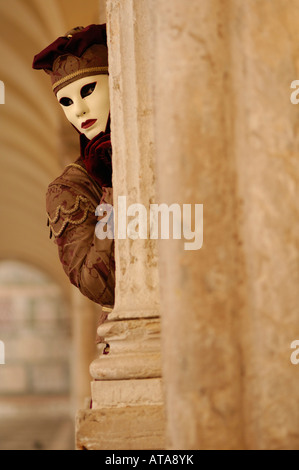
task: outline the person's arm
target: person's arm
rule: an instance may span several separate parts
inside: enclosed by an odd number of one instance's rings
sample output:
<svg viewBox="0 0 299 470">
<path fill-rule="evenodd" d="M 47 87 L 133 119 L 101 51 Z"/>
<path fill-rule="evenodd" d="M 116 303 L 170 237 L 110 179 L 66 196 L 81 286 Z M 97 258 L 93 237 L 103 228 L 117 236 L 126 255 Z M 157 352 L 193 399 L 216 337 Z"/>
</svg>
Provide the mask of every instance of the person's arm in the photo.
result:
<svg viewBox="0 0 299 470">
<path fill-rule="evenodd" d="M 114 239 L 99 240 L 96 236 L 95 229 L 98 219 L 95 215 L 95 209 L 90 201 L 76 189 L 61 184 L 49 185 L 46 199 L 47 203 L 47 210 L 51 231 L 55 238 L 55 242 L 58 247 L 59 255 L 62 265 L 72 284 L 79 288 L 82 294 L 97 303 L 105 307 L 114 307 L 115 274 Z M 106 197 L 105 202 L 112 204 L 113 193 L 111 188 L 109 188 L 107 201 L 107 192 L 104 193 Z"/>
</svg>

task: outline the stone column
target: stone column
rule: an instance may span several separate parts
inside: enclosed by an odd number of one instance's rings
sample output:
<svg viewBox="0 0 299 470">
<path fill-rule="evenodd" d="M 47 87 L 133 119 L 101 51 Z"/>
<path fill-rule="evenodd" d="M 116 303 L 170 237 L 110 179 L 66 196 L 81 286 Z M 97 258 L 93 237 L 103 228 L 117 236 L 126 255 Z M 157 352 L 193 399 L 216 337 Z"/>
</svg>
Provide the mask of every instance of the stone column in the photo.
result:
<svg viewBox="0 0 299 470">
<path fill-rule="evenodd" d="M 158 203 L 204 204 L 204 241 L 201 250 L 184 251 L 184 240 L 160 241 L 163 366 L 166 394 L 167 427 L 168 447 L 175 449 L 295 449 L 299 447 L 298 373 L 290 362 L 290 342 L 299 337 L 298 189 L 299 176 L 298 155 L 298 109 L 290 103 L 290 83 L 299 76 L 297 52 L 299 7 L 298 2 L 265 1 L 177 0 L 156 0 L 157 21 L 156 104 L 156 134 L 158 189 Z"/>
<path fill-rule="evenodd" d="M 132 238 L 138 227 L 121 233 L 119 218 L 128 213 L 127 223 L 139 214 L 129 207 L 133 204 L 142 204 L 148 212 L 149 205 L 155 201 L 155 165 L 153 135 L 153 96 L 152 92 L 153 50 L 152 8 L 147 0 L 107 0 L 107 11 L 112 128 L 114 205 L 115 213 L 116 287 L 116 303 L 106 322 L 98 329 L 99 336 L 104 338 L 100 350 L 100 356 L 89 367 L 94 380 L 92 384 L 92 411 L 82 412 L 78 419 L 77 448 L 98 449 L 161 449 L 164 445 L 164 429 L 160 347 L 159 286 L 157 259 L 157 241 L 148 239 Z M 117 202 L 120 195 L 122 206 Z"/>
<path fill-rule="evenodd" d="M 299 78 L 298 44 L 299 40 L 298 22 L 299 18 L 299 3 L 293 0 L 285 4 L 278 0 L 271 2 L 240 2 L 233 0 L 230 19 L 232 67 L 234 71 L 232 83 L 234 93 L 233 104 L 236 168 L 239 198 L 242 202 L 241 211 L 240 235 L 246 266 L 242 277 L 244 289 L 244 305 L 241 311 L 242 345 L 243 415 L 245 444 L 248 449 L 299 449 L 298 369 L 290 361 L 292 341 L 299 339 L 299 256 L 298 252 L 299 236 L 298 200 L 299 196 L 298 106 L 292 104 L 290 100 L 292 81 Z"/>
<path fill-rule="evenodd" d="M 157 0 L 156 124 L 159 202 L 169 204 L 190 204 L 194 215 L 194 204 L 203 204 L 204 240 L 201 250 L 189 251 L 184 249 L 185 240 L 160 240 L 163 344 L 169 446 L 176 449 L 219 448 L 240 448 L 243 443 L 241 420 L 242 413 L 241 394 L 241 370 L 239 341 L 236 332 L 236 318 L 241 307 L 238 272 L 242 267 L 243 261 L 238 242 L 237 209 L 238 199 L 236 191 L 234 154 L 232 150 L 232 136 L 229 124 L 230 101 L 228 77 L 230 73 L 229 42 L 225 4 L 221 1 L 215 0 L 199 2 L 195 0 L 186 2 Z"/>
</svg>

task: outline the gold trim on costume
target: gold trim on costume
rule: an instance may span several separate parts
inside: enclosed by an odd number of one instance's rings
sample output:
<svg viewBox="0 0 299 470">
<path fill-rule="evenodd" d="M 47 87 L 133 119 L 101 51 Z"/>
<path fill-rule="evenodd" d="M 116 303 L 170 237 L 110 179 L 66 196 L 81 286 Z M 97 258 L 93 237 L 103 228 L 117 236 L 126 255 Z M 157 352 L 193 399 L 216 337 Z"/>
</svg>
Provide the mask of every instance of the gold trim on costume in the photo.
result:
<svg viewBox="0 0 299 470">
<path fill-rule="evenodd" d="M 113 309 L 109 307 L 104 307 L 103 305 L 102 310 L 104 312 L 111 313 Z"/>
<path fill-rule="evenodd" d="M 69 216 L 65 219 L 59 231 L 57 233 L 54 229 L 52 225 L 57 223 L 60 217 L 61 211 L 65 215 L 71 216 L 78 210 L 81 202 L 88 203 L 88 199 L 79 195 L 78 195 L 76 199 L 75 205 L 70 209 L 66 209 L 60 205 L 57 207 L 54 218 L 51 218 L 48 213 L 48 220 L 51 226 L 51 233 L 53 233 L 55 237 L 60 237 L 68 223 L 72 225 L 79 225 L 86 221 L 89 212 L 94 213 L 88 206 L 84 211 L 83 217 L 79 220 L 72 220 Z"/>
<path fill-rule="evenodd" d="M 88 199 L 80 195 L 79 194 L 76 198 L 76 201 L 74 206 L 70 209 L 66 209 L 60 205 L 57 207 L 54 218 L 52 220 L 50 216 L 49 215 L 49 220 L 52 225 L 52 223 L 56 224 L 59 219 L 60 215 L 60 210 L 63 214 L 67 215 L 71 215 L 78 210 L 80 203 L 80 201 L 85 202 L 85 203 L 88 202 Z"/>
<path fill-rule="evenodd" d="M 90 176 L 86 169 L 80 165 L 75 163 L 71 163 L 67 165 L 66 168 L 70 167 L 74 167 L 81 170 L 88 176 Z"/>
<path fill-rule="evenodd" d="M 91 72 L 89 73 L 99 72 L 99 74 L 108 74 L 108 66 L 103 66 L 99 67 L 95 67 L 82 69 L 75 72 L 66 76 L 59 80 L 52 86 L 52 90 L 54 91 L 57 87 L 66 82 L 86 73 Z"/>
</svg>

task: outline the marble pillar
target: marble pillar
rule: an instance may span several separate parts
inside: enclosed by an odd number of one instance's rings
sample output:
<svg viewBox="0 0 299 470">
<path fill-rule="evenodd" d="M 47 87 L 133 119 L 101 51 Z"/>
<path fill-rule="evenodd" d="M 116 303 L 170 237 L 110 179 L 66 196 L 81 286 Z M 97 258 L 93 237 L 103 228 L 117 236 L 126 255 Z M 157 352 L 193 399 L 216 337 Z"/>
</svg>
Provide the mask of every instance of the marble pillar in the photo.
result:
<svg viewBox="0 0 299 470">
<path fill-rule="evenodd" d="M 299 189 L 298 138 L 298 108 L 290 102 L 291 82 L 298 78 L 299 2 L 264 1 L 176 0 L 156 0 L 156 58 L 155 127 L 157 158 L 157 191 L 159 203 L 203 204 L 203 247 L 197 251 L 184 251 L 184 240 L 160 241 L 162 343 L 163 373 L 166 391 L 167 445 L 173 449 L 295 449 L 299 447 L 298 371 L 290 360 L 290 343 L 299 337 L 298 193 Z"/>
<path fill-rule="evenodd" d="M 148 210 L 151 203 L 155 202 L 155 167 L 153 113 L 153 33 L 152 24 L 153 12 L 147 0 L 107 0 L 107 14 L 109 53 L 109 70 L 112 126 L 114 208 L 115 224 L 116 287 L 115 307 L 104 324 L 97 331 L 103 342 L 99 347 L 99 357 L 89 366 L 92 377 L 92 409 L 80 412 L 77 419 L 77 448 L 93 449 L 162 449 L 164 445 L 164 411 L 161 372 L 160 317 L 157 240 L 135 236 L 139 227 L 133 228 L 130 224 L 136 215 L 132 204 L 141 204 Z M 124 217 L 128 229 L 120 234 L 120 217 Z M 151 231 L 148 225 L 147 234 Z"/>
</svg>

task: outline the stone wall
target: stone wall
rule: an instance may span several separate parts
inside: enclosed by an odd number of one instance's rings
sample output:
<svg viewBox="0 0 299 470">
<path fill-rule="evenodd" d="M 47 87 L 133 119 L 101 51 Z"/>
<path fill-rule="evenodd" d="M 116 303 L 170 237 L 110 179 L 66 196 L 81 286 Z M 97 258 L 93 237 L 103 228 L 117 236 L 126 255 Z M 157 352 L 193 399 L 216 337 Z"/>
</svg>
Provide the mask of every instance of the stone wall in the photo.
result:
<svg viewBox="0 0 299 470">
<path fill-rule="evenodd" d="M 299 448 L 298 371 L 290 361 L 290 343 L 299 336 L 298 192 L 299 188 L 298 129 L 298 109 L 290 101 L 290 83 L 298 78 L 299 6 L 297 1 L 265 0 L 198 1 L 156 0 L 157 21 L 156 78 L 156 138 L 159 198 L 160 202 L 204 203 L 204 243 L 202 249 L 194 253 L 184 251 L 182 241 L 160 242 L 163 365 L 165 383 L 169 446 L 178 449 L 293 449 Z"/>
</svg>

